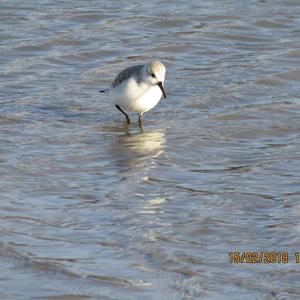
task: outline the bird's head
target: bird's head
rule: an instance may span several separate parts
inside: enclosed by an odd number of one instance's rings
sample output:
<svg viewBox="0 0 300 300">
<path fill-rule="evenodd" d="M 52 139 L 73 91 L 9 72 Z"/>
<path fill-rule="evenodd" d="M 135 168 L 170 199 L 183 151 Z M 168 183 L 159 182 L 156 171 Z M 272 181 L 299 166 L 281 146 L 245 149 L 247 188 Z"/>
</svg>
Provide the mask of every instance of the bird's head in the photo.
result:
<svg viewBox="0 0 300 300">
<path fill-rule="evenodd" d="M 166 70 L 165 65 L 158 61 L 152 61 L 146 65 L 146 79 L 148 83 L 154 85 L 158 85 L 160 88 L 163 94 L 164 98 L 166 98 L 166 95 L 163 84 L 164 83 Z"/>
</svg>

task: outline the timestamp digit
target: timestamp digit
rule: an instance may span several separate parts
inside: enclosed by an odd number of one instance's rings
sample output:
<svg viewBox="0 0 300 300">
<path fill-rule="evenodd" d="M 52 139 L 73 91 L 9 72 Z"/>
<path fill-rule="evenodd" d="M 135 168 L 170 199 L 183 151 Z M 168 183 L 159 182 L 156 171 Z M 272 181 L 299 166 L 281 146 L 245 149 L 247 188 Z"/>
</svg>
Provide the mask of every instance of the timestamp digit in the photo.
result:
<svg viewBox="0 0 300 300">
<path fill-rule="evenodd" d="M 288 263 L 289 257 L 288 258 L 288 253 L 287 252 L 283 252 L 281 258 L 282 256 L 282 263 Z"/>
<path fill-rule="evenodd" d="M 296 263 L 299 263 L 300 256 L 299 258 L 299 252 L 295 252 L 297 253 L 294 253 L 296 261 Z"/>
</svg>

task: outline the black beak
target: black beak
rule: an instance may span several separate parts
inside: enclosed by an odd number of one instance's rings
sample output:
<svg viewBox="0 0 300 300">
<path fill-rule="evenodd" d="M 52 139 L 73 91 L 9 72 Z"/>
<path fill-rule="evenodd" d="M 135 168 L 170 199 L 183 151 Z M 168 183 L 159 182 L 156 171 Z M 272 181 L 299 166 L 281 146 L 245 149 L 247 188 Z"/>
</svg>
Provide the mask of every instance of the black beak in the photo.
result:
<svg viewBox="0 0 300 300">
<path fill-rule="evenodd" d="M 158 82 L 157 84 L 160 88 L 163 94 L 164 98 L 166 98 L 166 94 L 164 88 L 162 84 L 162 82 Z"/>
</svg>

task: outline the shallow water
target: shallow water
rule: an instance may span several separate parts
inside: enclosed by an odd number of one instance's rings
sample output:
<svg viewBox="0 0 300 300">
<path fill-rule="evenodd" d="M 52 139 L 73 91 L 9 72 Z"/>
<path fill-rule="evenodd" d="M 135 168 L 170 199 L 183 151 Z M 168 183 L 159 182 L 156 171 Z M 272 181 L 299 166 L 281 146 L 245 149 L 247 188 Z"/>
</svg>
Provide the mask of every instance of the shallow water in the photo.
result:
<svg viewBox="0 0 300 300">
<path fill-rule="evenodd" d="M 77 299 L 299 299 L 300 264 L 295 263 L 294 252 L 300 251 L 300 181 L 299 96 L 300 66 L 300 1 L 174 1 L 136 2 L 84 1 L 14 1 L 0 1 L 0 75 L 1 81 L 0 178 L 0 299 Z M 124 129 L 123 116 L 110 105 L 99 89 L 107 86 L 122 68 L 147 61 L 153 58 L 161 59 L 167 66 L 166 86 L 168 97 L 144 117 L 144 133 L 134 123 L 128 131 Z M 230 264 L 228 252 L 271 251 L 289 253 L 289 263 Z"/>
</svg>

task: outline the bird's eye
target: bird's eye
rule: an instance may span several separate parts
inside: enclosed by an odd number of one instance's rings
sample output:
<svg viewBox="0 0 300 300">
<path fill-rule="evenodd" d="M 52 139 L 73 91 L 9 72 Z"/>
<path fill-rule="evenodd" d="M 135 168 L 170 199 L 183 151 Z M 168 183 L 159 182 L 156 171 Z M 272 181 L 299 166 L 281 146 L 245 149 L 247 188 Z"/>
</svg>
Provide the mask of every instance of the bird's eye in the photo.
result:
<svg viewBox="0 0 300 300">
<path fill-rule="evenodd" d="M 155 74 L 153 73 L 149 74 L 154 78 L 155 78 Z"/>
</svg>

